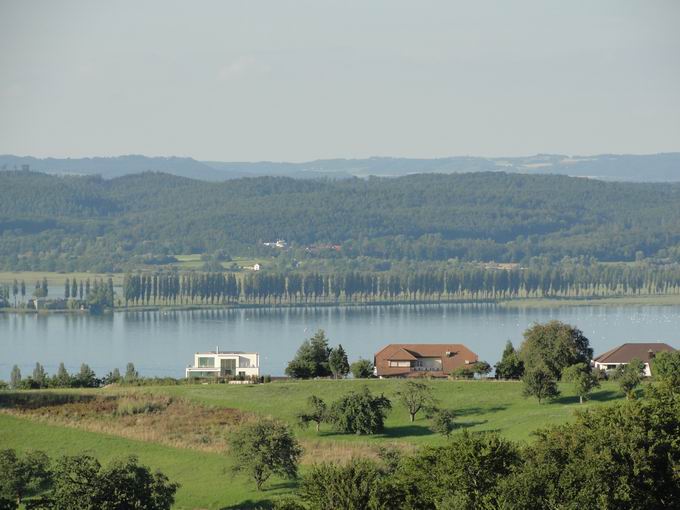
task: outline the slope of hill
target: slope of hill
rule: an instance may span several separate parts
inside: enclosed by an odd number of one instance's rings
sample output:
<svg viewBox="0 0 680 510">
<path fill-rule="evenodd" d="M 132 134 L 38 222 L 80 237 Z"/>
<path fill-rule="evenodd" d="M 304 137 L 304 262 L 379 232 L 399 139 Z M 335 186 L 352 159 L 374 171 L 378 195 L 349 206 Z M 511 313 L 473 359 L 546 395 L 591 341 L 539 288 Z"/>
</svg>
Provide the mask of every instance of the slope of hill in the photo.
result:
<svg viewBox="0 0 680 510">
<path fill-rule="evenodd" d="M 422 173 L 465 173 L 487 171 L 502 171 L 512 173 L 543 174 L 554 174 L 594 178 L 603 180 L 629 182 L 680 182 L 680 153 L 645 155 L 608 155 L 586 156 L 541 155 L 509 158 L 457 157 L 431 159 L 419 159 L 378 157 L 362 159 L 329 159 L 298 163 L 280 162 L 235 162 L 197 161 L 191 158 L 130 156 L 105 158 L 61 159 L 50 158 L 40 159 L 30 157 L 0 156 L 0 170 L 19 170 L 26 164 L 31 170 L 56 174 L 83 175 L 99 175 L 109 178 L 146 171 L 162 172 L 180 176 L 210 181 L 220 181 L 245 177 L 270 176 L 283 176 L 295 178 L 342 178 L 375 176 L 394 177 Z"/>
<path fill-rule="evenodd" d="M 248 178 L 212 183 L 156 173 L 137 174 L 108 180 L 97 177 L 64 177 L 22 171 L 0 173 L 0 267 L 32 269 L 116 269 L 144 254 L 203 253 L 223 249 L 234 255 L 252 255 L 263 251 L 262 242 L 283 238 L 297 248 L 328 244 L 341 245 L 339 256 L 351 258 L 362 255 L 384 259 L 443 260 L 456 257 L 465 260 L 519 261 L 540 254 L 557 261 L 565 256 L 589 256 L 608 261 L 634 259 L 638 251 L 648 256 L 680 246 L 680 185 L 615 183 L 559 176 L 519 175 L 494 172 L 447 175 L 425 174 L 386 179 L 301 180 L 279 177 Z"/>
</svg>

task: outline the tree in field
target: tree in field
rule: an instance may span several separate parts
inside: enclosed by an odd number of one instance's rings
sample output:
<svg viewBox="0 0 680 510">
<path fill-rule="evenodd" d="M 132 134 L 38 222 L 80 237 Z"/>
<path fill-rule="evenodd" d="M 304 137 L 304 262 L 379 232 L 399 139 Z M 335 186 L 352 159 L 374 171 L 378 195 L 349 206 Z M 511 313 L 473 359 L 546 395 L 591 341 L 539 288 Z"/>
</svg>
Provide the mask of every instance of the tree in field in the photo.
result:
<svg viewBox="0 0 680 510">
<path fill-rule="evenodd" d="M 43 366 L 37 362 L 32 374 L 32 378 L 35 383 L 39 388 L 43 388 L 47 387 L 47 375 Z"/>
<path fill-rule="evenodd" d="M 351 364 L 350 370 L 352 374 L 355 379 L 369 378 L 373 376 L 373 364 L 371 361 L 364 359 L 359 359 L 359 360 Z"/>
<path fill-rule="evenodd" d="M 414 381 L 407 381 L 402 386 L 400 390 L 396 393 L 397 397 L 407 410 L 411 422 L 415 422 L 415 417 L 419 411 L 434 407 L 436 403 L 432 393 L 432 388 L 428 385 L 422 382 Z"/>
<path fill-rule="evenodd" d="M 14 365 L 11 372 L 9 384 L 12 389 L 16 389 L 20 386 L 22 378 L 21 372 L 18 366 Z"/>
<path fill-rule="evenodd" d="M 289 377 L 304 379 L 318 377 L 326 377 L 331 375 L 329 364 L 329 357 L 331 350 L 328 346 L 328 341 L 323 330 L 318 330 L 314 336 L 303 343 L 298 350 L 294 359 L 290 361 L 286 369 L 286 373 Z"/>
<path fill-rule="evenodd" d="M 64 291 L 64 295 L 65 299 L 69 299 L 71 296 L 71 289 L 70 282 L 69 278 L 66 278 L 65 283 Z"/>
<path fill-rule="evenodd" d="M 349 373 L 350 369 L 346 352 L 344 350 L 340 343 L 337 348 L 330 351 L 328 363 L 329 368 L 333 374 L 334 378 L 344 378 Z"/>
<path fill-rule="evenodd" d="M 495 370 L 496 378 L 501 379 L 520 379 L 524 372 L 524 365 L 510 340 L 508 340 L 504 349 L 501 360 L 495 365 Z"/>
<path fill-rule="evenodd" d="M 48 287 L 48 282 L 46 276 L 45 278 L 44 276 L 42 281 L 41 286 L 43 297 L 47 297 L 49 292 Z"/>
<path fill-rule="evenodd" d="M 435 432 L 443 435 L 448 438 L 453 430 L 455 429 L 455 414 L 452 410 L 446 409 L 437 409 L 433 412 L 431 429 Z"/>
<path fill-rule="evenodd" d="M 307 427 L 309 423 L 314 422 L 316 427 L 316 431 L 319 432 L 321 423 L 327 419 L 327 404 L 320 398 L 313 395 L 309 397 L 307 409 L 297 414 L 299 424 L 302 427 Z"/>
<path fill-rule="evenodd" d="M 72 282 L 71 291 L 70 293 L 72 298 L 74 298 L 74 299 L 78 297 L 77 293 L 78 291 L 78 287 L 77 283 L 76 278 L 73 278 Z"/>
<path fill-rule="evenodd" d="M 76 374 L 74 378 L 77 386 L 82 387 L 97 387 L 99 384 L 95 373 L 87 364 L 82 363 L 78 374 Z"/>
<path fill-rule="evenodd" d="M 271 419 L 265 419 L 254 423 L 243 425 L 233 436 L 231 442 L 231 452 L 234 459 L 234 472 L 244 472 L 255 481 L 257 490 L 261 490 L 264 483 L 273 475 L 277 475 L 292 479 L 297 477 L 298 463 L 303 450 L 287 425 Z"/>
<path fill-rule="evenodd" d="M 85 293 L 83 287 L 83 282 L 81 279 L 79 286 L 79 299 L 83 301 L 84 297 L 86 298 L 89 293 L 90 289 L 90 282 L 89 278 L 88 278 L 85 285 Z"/>
<path fill-rule="evenodd" d="M 635 389 L 641 384 L 645 366 L 641 360 L 637 359 L 632 359 L 627 365 L 619 365 L 616 370 L 614 377 L 622 391 L 628 400 L 635 399 Z"/>
<path fill-rule="evenodd" d="M 79 508 L 85 510 L 110 509 L 143 509 L 168 510 L 172 507 L 178 484 L 169 482 L 168 478 L 160 472 L 153 473 L 146 467 L 139 464 L 137 458 L 132 456 L 122 460 L 115 460 L 104 469 L 95 458 L 87 455 L 64 456 L 56 461 L 53 478 L 54 486 L 47 498 L 55 509 Z"/>
<path fill-rule="evenodd" d="M 384 395 L 374 396 L 366 386 L 359 392 L 351 392 L 332 404 L 329 411 L 328 418 L 337 430 L 341 432 L 358 434 L 374 434 L 382 431 L 384 427 L 384 421 L 387 413 L 391 408 L 391 402 Z"/>
<path fill-rule="evenodd" d="M 540 366 L 530 368 L 526 370 L 522 380 L 524 384 L 523 393 L 525 397 L 533 396 L 538 399 L 539 405 L 545 398 L 553 398 L 559 396 L 559 391 L 557 387 L 557 383 L 551 371 Z"/>
<path fill-rule="evenodd" d="M 124 380 L 126 383 L 130 383 L 135 381 L 139 378 L 139 374 L 135 368 L 134 364 L 132 362 L 128 362 L 126 366 L 125 377 L 124 375 Z"/>
<path fill-rule="evenodd" d="M 670 352 L 663 352 L 657 353 L 652 362 L 652 374 L 655 380 L 661 381 L 668 386 L 670 390 L 676 393 L 680 392 L 680 351 L 674 351 Z"/>
<path fill-rule="evenodd" d="M 23 302 L 25 300 L 26 292 L 26 287 L 24 279 L 23 281 L 22 279 L 20 288 L 22 299 Z"/>
<path fill-rule="evenodd" d="M 53 385 L 56 387 L 62 387 L 60 388 L 70 387 L 72 379 L 65 367 L 63 362 L 61 362 L 58 367 L 56 374 L 53 377 Z"/>
<path fill-rule="evenodd" d="M 28 495 L 44 488 L 50 482 L 50 464 L 49 459 L 45 453 L 40 451 L 31 451 L 20 456 L 12 449 L 0 450 L 0 498 L 4 497 L 16 501 L 17 505 L 21 504 L 23 499 Z"/>
<path fill-rule="evenodd" d="M 589 345 L 589 341 L 579 329 L 558 321 L 552 321 L 545 324 L 535 324 L 524 332 L 524 338 L 519 355 L 524 364 L 525 369 L 528 370 L 539 366 L 548 370 L 554 379 L 559 380 L 563 369 L 577 363 L 589 363 L 592 358 L 593 351 Z"/>
<path fill-rule="evenodd" d="M 600 386 L 599 380 L 589 365 L 585 363 L 579 363 L 572 365 L 563 370 L 563 380 L 572 383 L 575 391 L 579 398 L 579 402 L 582 404 L 584 400 L 588 398 L 592 390 Z"/>
</svg>

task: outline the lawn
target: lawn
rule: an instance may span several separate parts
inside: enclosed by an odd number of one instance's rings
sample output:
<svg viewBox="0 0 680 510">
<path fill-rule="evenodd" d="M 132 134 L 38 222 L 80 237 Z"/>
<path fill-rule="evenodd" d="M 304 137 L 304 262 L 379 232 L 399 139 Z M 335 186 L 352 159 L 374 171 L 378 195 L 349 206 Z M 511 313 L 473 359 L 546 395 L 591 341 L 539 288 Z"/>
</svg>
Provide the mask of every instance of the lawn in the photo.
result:
<svg viewBox="0 0 680 510">
<path fill-rule="evenodd" d="M 52 456 L 86 453 L 94 456 L 104 463 L 121 456 L 137 455 L 141 463 L 160 470 L 172 480 L 181 484 L 176 496 L 176 509 L 208 509 L 241 508 L 245 502 L 268 499 L 290 490 L 292 484 L 278 480 L 267 484 L 266 490 L 258 494 L 253 485 L 242 476 L 232 477 L 231 462 L 228 456 L 175 448 L 98 433 L 94 433 L 70 428 L 39 423 L 0 414 L 0 448 L 13 448 L 21 451 L 31 449 L 43 450 Z"/>
<path fill-rule="evenodd" d="M 445 438 L 430 431 L 428 419 L 421 415 L 411 424 L 405 409 L 397 400 L 395 394 L 404 383 L 398 380 L 321 380 L 314 381 L 276 382 L 258 385 L 190 385 L 65 391 L 69 393 L 110 396 L 135 394 L 141 397 L 168 395 L 210 409 L 236 409 L 261 416 L 271 416 L 291 423 L 306 452 L 303 460 L 302 473 L 312 463 L 320 460 L 341 461 L 357 455 L 375 456 L 380 446 L 393 445 L 410 452 L 425 444 L 444 444 Z M 227 454 L 205 448 L 177 447 L 138 438 L 147 436 L 124 424 L 119 428 L 111 427 L 109 433 L 87 430 L 84 419 L 76 417 L 69 426 L 55 425 L 57 419 L 42 411 L 23 419 L 6 413 L 0 412 L 0 448 L 42 449 L 53 455 L 88 452 L 105 462 L 117 456 L 136 454 L 143 463 L 161 471 L 182 485 L 177 497 L 177 508 L 240 508 L 290 491 L 294 484 L 280 479 L 271 479 L 261 494 L 254 490 L 254 485 L 241 476 L 233 477 L 230 471 L 231 461 Z M 580 405 L 567 384 L 560 385 L 563 396 L 549 403 L 538 404 L 536 400 L 522 397 L 522 384 L 517 382 L 471 381 L 430 381 L 440 407 L 452 409 L 456 413 L 458 426 L 473 431 L 496 431 L 507 438 L 519 441 L 531 441 L 531 432 L 539 428 L 572 420 L 575 410 L 611 405 L 622 398 L 614 383 L 606 383 L 594 393 L 591 401 Z M 319 434 L 311 427 L 305 430 L 296 426 L 295 414 L 305 407 L 307 400 L 313 393 L 330 403 L 347 392 L 365 386 L 392 399 L 394 407 L 387 419 L 385 432 L 374 436 L 339 435 L 323 424 Z"/>
<path fill-rule="evenodd" d="M 393 408 L 386 421 L 386 432 L 370 438 L 371 442 L 400 440 L 415 444 L 435 444 L 443 442 L 442 438 L 428 430 L 429 421 L 419 413 L 414 423 L 410 423 L 408 414 L 395 395 L 403 383 L 399 380 L 347 380 L 336 381 L 328 380 L 281 382 L 253 386 L 239 385 L 192 385 L 154 388 L 152 391 L 185 398 L 207 405 L 240 409 L 274 417 L 295 425 L 297 412 L 303 409 L 309 396 L 315 395 L 330 403 L 345 393 L 366 386 L 374 393 L 383 393 L 393 401 Z M 496 431 L 509 439 L 526 441 L 530 439 L 532 431 L 544 426 L 566 422 L 572 418 L 575 410 L 610 404 L 623 397 L 613 382 L 606 382 L 594 392 L 592 400 L 580 405 L 569 384 L 561 384 L 562 396 L 552 402 L 540 404 L 533 398 L 527 399 L 522 396 L 522 384 L 518 382 L 474 381 L 444 381 L 429 382 L 440 407 L 451 409 L 456 413 L 459 427 L 475 431 Z M 321 435 L 317 435 L 313 428 L 298 431 L 301 438 L 317 438 L 338 441 L 366 441 L 365 437 L 332 433 L 330 428 L 322 425 Z"/>
</svg>

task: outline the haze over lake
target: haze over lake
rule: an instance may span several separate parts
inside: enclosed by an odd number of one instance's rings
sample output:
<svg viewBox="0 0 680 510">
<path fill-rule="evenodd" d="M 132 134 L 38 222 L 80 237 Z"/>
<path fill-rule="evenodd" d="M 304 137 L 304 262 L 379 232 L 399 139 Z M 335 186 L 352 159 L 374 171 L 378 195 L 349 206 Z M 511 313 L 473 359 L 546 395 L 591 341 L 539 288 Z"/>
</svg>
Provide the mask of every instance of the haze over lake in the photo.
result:
<svg viewBox="0 0 680 510">
<path fill-rule="evenodd" d="M 360 357 L 372 359 L 374 353 L 387 342 L 441 342 L 464 343 L 485 360 L 493 364 L 498 361 L 505 343 L 509 338 L 518 347 L 524 330 L 533 323 L 556 319 L 575 325 L 584 331 L 597 355 L 618 344 L 631 341 L 659 341 L 680 347 L 680 306 L 589 306 L 546 308 L 508 308 L 496 305 L 414 305 L 314 308 L 123 312 L 99 316 L 62 314 L 37 315 L 0 314 L 0 379 L 8 379 L 11 367 L 17 363 L 25 376 L 30 375 L 36 361 L 42 362 L 49 373 L 54 373 L 62 360 L 70 371 L 77 370 L 82 362 L 88 363 L 100 377 L 117 367 L 123 370 L 128 361 L 132 361 L 143 376 L 182 376 L 195 351 L 212 350 L 217 346 L 222 350 L 258 351 L 261 355 L 261 374 L 281 375 L 301 342 L 320 328 L 325 330 L 333 345 L 341 343 L 353 361 Z"/>
</svg>

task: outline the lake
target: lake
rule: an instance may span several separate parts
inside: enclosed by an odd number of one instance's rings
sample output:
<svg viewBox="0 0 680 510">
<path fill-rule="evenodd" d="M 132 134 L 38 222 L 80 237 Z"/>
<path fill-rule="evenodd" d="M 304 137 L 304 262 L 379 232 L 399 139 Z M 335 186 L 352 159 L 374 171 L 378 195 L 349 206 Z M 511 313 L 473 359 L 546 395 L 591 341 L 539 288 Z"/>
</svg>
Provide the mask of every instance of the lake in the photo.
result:
<svg viewBox="0 0 680 510">
<path fill-rule="evenodd" d="M 87 362 L 100 377 L 116 367 L 124 370 L 126 363 L 131 360 L 143 376 L 183 376 L 185 366 L 192 362 L 194 352 L 213 349 L 252 351 L 261 353 L 261 374 L 282 375 L 287 362 L 291 359 L 300 343 L 320 328 L 325 330 L 333 346 L 341 342 L 352 362 L 359 357 L 372 359 L 374 353 L 386 343 L 413 342 L 438 342 L 463 343 L 491 364 L 497 362 L 508 338 L 518 347 L 524 330 L 532 323 L 558 319 L 583 329 L 597 355 L 620 343 L 632 341 L 660 341 L 680 348 L 680 306 L 584 306 L 545 308 L 518 308 L 487 304 L 449 304 L 445 305 L 411 305 L 266 309 L 122 312 L 101 316 L 69 314 L 0 314 L 0 379 L 8 380 L 12 365 L 18 364 L 24 376 L 30 375 L 37 360 L 52 374 L 62 360 L 70 371 L 77 370 L 82 362 Z"/>
</svg>

